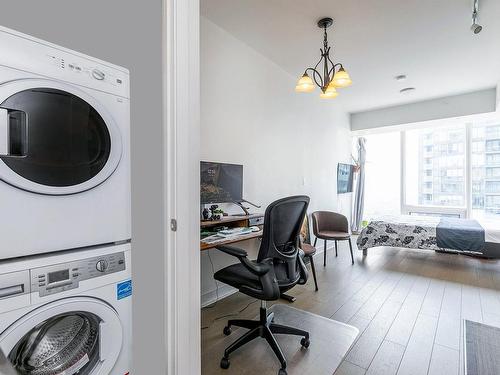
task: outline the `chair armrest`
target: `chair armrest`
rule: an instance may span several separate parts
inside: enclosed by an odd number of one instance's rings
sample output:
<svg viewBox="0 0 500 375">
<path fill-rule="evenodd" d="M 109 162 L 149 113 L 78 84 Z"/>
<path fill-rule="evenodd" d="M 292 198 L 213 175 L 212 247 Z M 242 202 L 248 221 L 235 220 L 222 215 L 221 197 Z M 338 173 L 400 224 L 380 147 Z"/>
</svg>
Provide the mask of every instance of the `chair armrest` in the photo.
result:
<svg viewBox="0 0 500 375">
<path fill-rule="evenodd" d="M 244 258 L 240 258 L 240 261 L 249 271 L 258 276 L 263 276 L 268 273 L 271 269 L 271 265 L 266 263 L 259 263 L 252 261 L 245 257 Z"/>
<path fill-rule="evenodd" d="M 217 249 L 230 255 L 240 258 L 247 257 L 247 255 L 248 255 L 246 251 L 240 248 L 234 246 L 226 245 L 219 245 L 221 246 L 216 246 L 216 250 Z"/>
<path fill-rule="evenodd" d="M 262 276 L 266 274 L 271 269 L 271 265 L 264 263 L 259 263 L 252 261 L 247 258 L 248 253 L 244 250 L 233 246 L 227 245 L 219 245 L 215 248 L 227 254 L 237 257 L 240 261 L 249 271 L 258 276 Z"/>
</svg>

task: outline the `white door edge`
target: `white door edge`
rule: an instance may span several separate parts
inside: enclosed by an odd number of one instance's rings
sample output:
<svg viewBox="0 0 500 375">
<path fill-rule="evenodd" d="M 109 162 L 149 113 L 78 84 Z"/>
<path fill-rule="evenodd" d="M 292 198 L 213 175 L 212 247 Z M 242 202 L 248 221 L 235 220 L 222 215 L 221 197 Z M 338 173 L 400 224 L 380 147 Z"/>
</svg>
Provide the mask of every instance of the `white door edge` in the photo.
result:
<svg viewBox="0 0 500 375">
<path fill-rule="evenodd" d="M 200 17 L 199 0 L 163 0 L 163 75 L 164 161 L 164 200 L 165 204 L 164 219 L 166 233 L 164 246 L 166 295 L 165 306 L 166 375 L 201 374 L 200 293 L 199 205 L 200 119 L 199 25 Z M 171 220 L 175 220 L 175 232 L 171 224 Z"/>
</svg>

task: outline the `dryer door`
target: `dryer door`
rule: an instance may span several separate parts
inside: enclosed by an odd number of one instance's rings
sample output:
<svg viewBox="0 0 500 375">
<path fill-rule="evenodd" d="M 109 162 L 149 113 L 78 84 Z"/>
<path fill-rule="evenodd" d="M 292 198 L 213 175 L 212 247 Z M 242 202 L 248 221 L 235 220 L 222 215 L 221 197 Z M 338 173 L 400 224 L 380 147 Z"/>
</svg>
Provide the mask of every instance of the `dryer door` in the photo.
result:
<svg viewBox="0 0 500 375">
<path fill-rule="evenodd" d="M 108 375 L 116 363 L 122 347 L 123 335 L 121 322 L 115 310 L 109 305 L 98 299 L 83 297 L 73 297 L 51 303 L 37 309 L 26 315 L 10 326 L 5 332 L 0 335 L 0 348 L 8 358 L 17 372 L 22 375 Z"/>
<path fill-rule="evenodd" d="M 9 82 L 0 86 L 0 179 L 19 188 L 36 193 L 56 195 L 78 193 L 92 188 L 104 182 L 115 170 L 119 163 L 122 152 L 122 145 L 120 131 L 112 117 L 98 101 L 78 88 L 56 81 L 36 79 L 26 79 Z"/>
</svg>

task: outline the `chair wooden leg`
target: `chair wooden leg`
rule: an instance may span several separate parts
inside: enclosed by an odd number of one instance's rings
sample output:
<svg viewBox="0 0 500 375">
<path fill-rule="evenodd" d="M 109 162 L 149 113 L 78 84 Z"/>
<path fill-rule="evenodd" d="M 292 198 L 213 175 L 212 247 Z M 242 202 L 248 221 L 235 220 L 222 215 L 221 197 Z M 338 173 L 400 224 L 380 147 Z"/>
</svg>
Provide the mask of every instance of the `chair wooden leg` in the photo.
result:
<svg viewBox="0 0 500 375">
<path fill-rule="evenodd" d="M 319 290 L 318 287 L 316 274 L 314 262 L 313 257 L 314 256 L 310 256 L 309 259 L 310 259 L 311 267 L 312 272 L 315 285 L 315 291 L 317 291 Z"/>
<path fill-rule="evenodd" d="M 337 258 L 338 254 L 338 244 L 336 239 L 335 241 L 335 255 Z"/>
<path fill-rule="evenodd" d="M 327 241 L 325 238 L 324 243 L 324 266 L 326 266 L 326 260 L 327 254 L 326 256 L 327 248 Z"/>
<path fill-rule="evenodd" d="M 354 264 L 353 251 L 352 247 L 351 238 L 349 238 L 348 243 L 349 241 L 350 252 L 351 256 L 352 264 Z"/>
</svg>

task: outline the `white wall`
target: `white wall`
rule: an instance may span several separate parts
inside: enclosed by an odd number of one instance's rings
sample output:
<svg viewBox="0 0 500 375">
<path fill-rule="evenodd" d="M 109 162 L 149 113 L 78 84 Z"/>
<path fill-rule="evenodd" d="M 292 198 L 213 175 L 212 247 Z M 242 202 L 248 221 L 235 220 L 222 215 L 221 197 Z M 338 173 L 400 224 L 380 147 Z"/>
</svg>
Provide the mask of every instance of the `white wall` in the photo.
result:
<svg viewBox="0 0 500 375">
<path fill-rule="evenodd" d="M 128 68 L 131 74 L 131 129 L 132 169 L 132 227 L 133 249 L 132 254 L 134 289 L 133 303 L 134 333 L 132 374 L 163 374 L 166 366 L 163 323 L 165 294 L 164 289 L 163 233 L 167 230 L 163 220 L 164 205 L 162 184 L 163 178 L 162 95 L 161 30 L 162 4 L 160 0 L 148 1 L 126 0 L 88 0 L 80 2 L 56 0 L 33 1 L 29 0 L 3 1 L 0 16 L 0 25 L 14 29 Z"/>
<path fill-rule="evenodd" d="M 390 107 L 361 112 L 351 114 L 350 120 L 351 124 L 351 130 L 356 131 L 405 124 L 473 115 L 493 112 L 496 110 L 497 92 L 496 88 L 491 88 L 485 90 L 422 101 Z"/>
<path fill-rule="evenodd" d="M 202 160 L 244 164 L 244 198 L 263 206 L 262 211 L 274 200 L 288 195 L 303 194 L 310 196 L 311 202 L 309 212 L 319 209 L 338 210 L 350 217 L 350 194 L 336 197 L 336 170 L 338 162 L 350 162 L 351 140 L 348 114 L 340 109 L 338 100 L 325 101 L 320 99 L 318 90 L 312 94 L 298 94 L 294 92 L 296 77 L 292 77 L 277 65 L 207 19 L 201 18 L 201 154 Z M 236 260 L 215 250 L 203 252 L 201 261 L 202 275 L 202 303 L 206 303 L 215 297 L 215 287 L 209 254 L 216 270 Z M 255 255 L 258 244 L 256 240 L 244 244 Z M 219 289 L 219 295 L 228 292 L 229 288 Z M 236 207 L 227 207 L 235 212 L 240 210 Z"/>
</svg>

